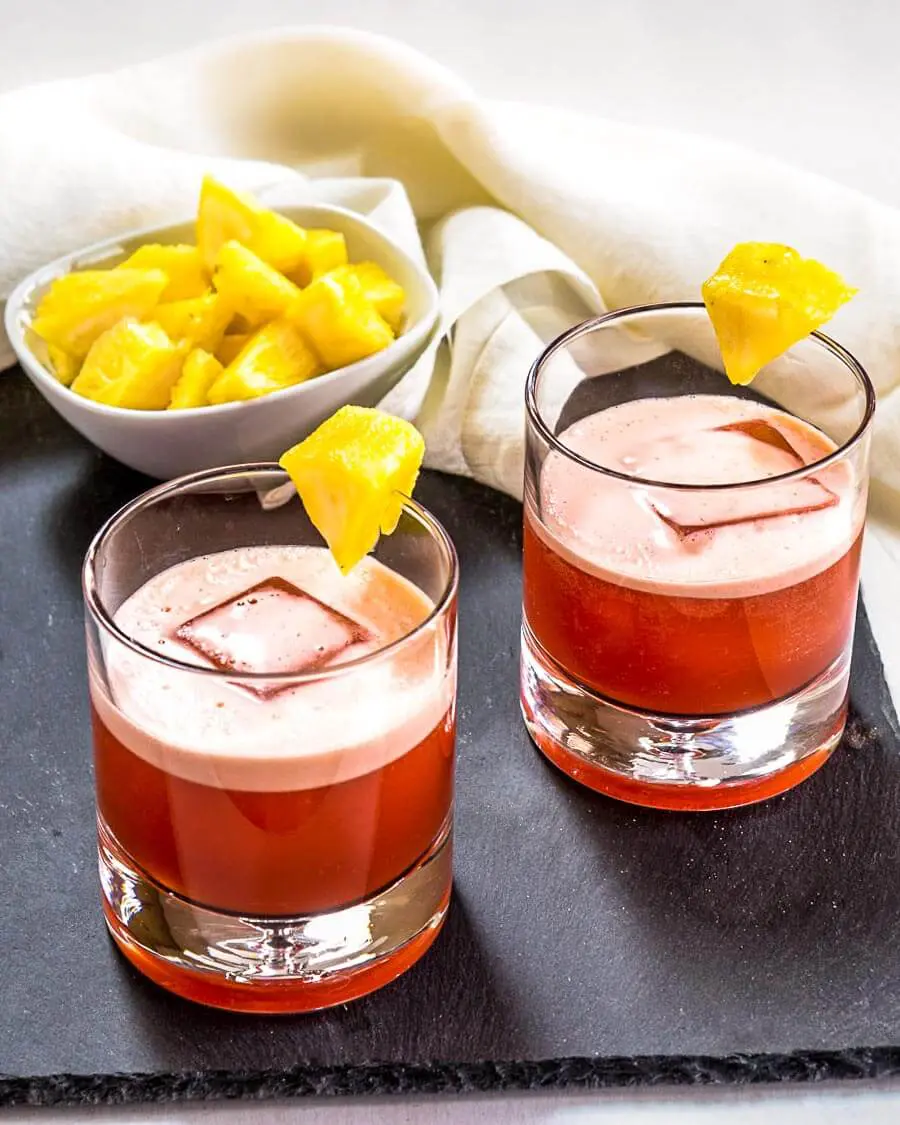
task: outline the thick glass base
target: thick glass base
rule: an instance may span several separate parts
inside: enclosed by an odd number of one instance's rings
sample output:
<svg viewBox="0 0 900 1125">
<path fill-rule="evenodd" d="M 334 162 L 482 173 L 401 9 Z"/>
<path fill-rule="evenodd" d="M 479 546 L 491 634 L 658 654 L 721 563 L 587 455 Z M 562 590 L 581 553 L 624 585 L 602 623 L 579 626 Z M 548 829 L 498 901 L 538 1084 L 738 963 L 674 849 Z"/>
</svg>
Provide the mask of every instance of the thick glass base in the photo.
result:
<svg viewBox="0 0 900 1125">
<path fill-rule="evenodd" d="M 447 914 L 452 882 L 452 849 L 449 823 L 432 849 L 406 874 L 372 898 L 340 910 L 305 917 L 263 918 L 218 912 L 196 904 L 164 888 L 139 869 L 100 820 L 99 827 L 99 865 L 105 917 L 113 937 L 127 959 L 154 982 L 183 997 L 210 1006 L 245 1012 L 284 1014 L 318 1010 L 356 999 L 391 982 L 417 961 L 433 943 Z"/>
<path fill-rule="evenodd" d="M 530 735 L 544 755 L 569 776 L 591 789 L 633 804 L 672 810 L 716 810 L 759 802 L 792 788 L 822 766 L 840 740 L 846 720 L 850 648 L 820 676 L 794 695 L 761 708 L 728 716 L 680 717 L 654 714 L 614 703 L 588 690 L 555 664 L 524 624 L 522 636 L 521 707 Z"/>
</svg>

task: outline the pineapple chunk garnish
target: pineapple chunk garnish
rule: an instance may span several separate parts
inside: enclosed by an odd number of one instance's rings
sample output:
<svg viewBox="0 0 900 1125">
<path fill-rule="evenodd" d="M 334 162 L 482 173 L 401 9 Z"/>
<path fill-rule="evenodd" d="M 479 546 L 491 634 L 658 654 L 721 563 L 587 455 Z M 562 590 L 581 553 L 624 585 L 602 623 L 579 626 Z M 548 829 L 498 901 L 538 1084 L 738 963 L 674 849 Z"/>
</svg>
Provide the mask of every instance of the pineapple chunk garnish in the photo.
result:
<svg viewBox="0 0 900 1125">
<path fill-rule="evenodd" d="M 202 348 L 195 348 L 186 358 L 180 375 L 172 390 L 169 406 L 171 410 L 201 407 L 209 405 L 208 394 L 210 389 L 223 370 L 223 366 L 221 362 Z"/>
<path fill-rule="evenodd" d="M 802 258 L 794 248 L 779 244 L 749 242 L 736 245 L 702 287 L 702 295 L 719 344 L 726 373 L 732 383 L 745 385 L 750 383 L 760 370 L 830 319 L 840 307 L 856 293 L 840 276 L 815 260 Z"/>
<path fill-rule="evenodd" d="M 294 484 L 312 523 L 324 538 L 341 572 L 347 574 L 374 548 L 381 534 L 392 534 L 399 520 L 404 499 L 412 495 L 424 455 L 424 441 L 414 425 L 378 410 L 345 405 L 302 442 L 285 452 L 279 462 Z"/>
<path fill-rule="evenodd" d="M 89 270 L 70 273 L 54 281 L 40 302 L 31 328 L 42 339 L 77 359 L 84 358 L 97 338 L 125 317 L 144 318 L 154 308 L 168 283 L 167 275 L 159 269 L 141 270 L 116 268 L 112 270 Z"/>
<path fill-rule="evenodd" d="M 250 327 L 256 327 L 281 315 L 300 294 L 299 288 L 246 247 L 235 241 L 230 241 L 221 246 L 213 279 L 217 292 L 227 300 L 232 311 L 243 317 Z"/>
<path fill-rule="evenodd" d="M 184 244 L 145 244 L 137 249 L 131 256 L 119 265 L 116 269 L 161 269 L 167 276 L 169 282 L 160 297 L 161 301 L 174 302 L 203 296 L 209 289 L 210 280 L 198 247 Z"/>
<path fill-rule="evenodd" d="M 302 286 L 308 285 L 310 281 L 323 274 L 348 263 L 348 254 L 344 234 L 328 229 L 309 228 L 306 232 L 306 245 L 303 259 L 293 272 L 295 281 Z"/>
<path fill-rule="evenodd" d="M 186 300 L 162 303 L 153 310 L 152 319 L 161 326 L 173 341 L 184 341 L 195 347 L 214 352 L 222 341 L 226 329 L 232 318 L 233 310 L 228 300 L 218 293 L 210 293 L 206 295 Z"/>
<path fill-rule="evenodd" d="M 321 364 L 298 329 L 284 318 L 272 321 L 253 335 L 235 358 L 222 372 L 209 389 L 208 400 L 213 405 L 256 398 L 308 380 L 323 372 Z"/>
<path fill-rule="evenodd" d="M 287 274 L 298 268 L 303 261 L 307 242 L 306 232 L 288 219 L 264 208 L 250 196 L 234 191 L 207 175 L 202 183 L 197 220 L 197 241 L 201 256 L 209 271 L 214 268 L 221 248 L 228 241 L 238 241 L 275 269 Z"/>
<path fill-rule="evenodd" d="M 405 303 L 405 293 L 402 287 L 395 281 L 373 260 L 339 266 L 329 272 L 340 281 L 348 276 L 354 276 L 360 284 L 364 295 L 372 303 L 379 314 L 389 325 L 395 334 L 400 330 Z"/>
<path fill-rule="evenodd" d="M 355 275 L 339 279 L 327 273 L 309 284 L 290 306 L 287 315 L 303 331 L 327 369 L 334 369 L 354 363 L 390 345 L 394 338 L 392 330 L 365 295 Z"/>
<path fill-rule="evenodd" d="M 80 370 L 81 362 L 75 357 L 53 345 L 47 344 L 47 353 L 57 379 L 65 386 L 70 386 Z"/>
<path fill-rule="evenodd" d="M 71 389 L 85 397 L 106 405 L 142 410 L 161 410 L 168 406 L 173 388 L 180 375 L 187 350 L 186 345 L 173 343 L 159 325 L 152 323 L 143 324 L 132 318 L 125 318 L 101 335 L 92 346 Z"/>
</svg>

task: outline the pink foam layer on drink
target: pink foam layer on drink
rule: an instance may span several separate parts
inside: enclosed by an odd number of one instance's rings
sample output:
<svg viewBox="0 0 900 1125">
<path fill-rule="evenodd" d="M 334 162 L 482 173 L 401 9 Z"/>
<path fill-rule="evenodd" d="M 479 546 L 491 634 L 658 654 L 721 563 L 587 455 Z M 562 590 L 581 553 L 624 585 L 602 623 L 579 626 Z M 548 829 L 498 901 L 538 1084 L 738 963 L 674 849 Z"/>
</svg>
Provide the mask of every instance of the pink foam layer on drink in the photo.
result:
<svg viewBox="0 0 900 1125">
<path fill-rule="evenodd" d="M 91 697 L 104 724 L 125 746 L 157 767 L 190 781 L 228 789 L 273 792 L 333 785 L 382 767 L 412 749 L 442 721 L 454 697 L 455 673 L 446 632 L 439 622 L 429 622 L 396 648 L 343 673 L 328 675 L 327 670 L 372 654 L 417 629 L 435 608 L 422 590 L 369 556 L 347 576 L 342 576 L 325 548 L 290 546 L 262 546 L 232 550 L 183 562 L 157 575 L 126 600 L 115 615 L 117 626 L 140 645 L 176 660 L 210 670 L 223 658 L 228 664 L 216 674 L 198 674 L 164 665 L 114 642 L 107 649 L 107 684 L 97 668 L 90 669 Z M 314 678 L 292 688 L 283 681 L 240 679 L 240 672 L 258 667 L 270 675 L 312 666 Z M 278 590 L 282 582 L 312 596 L 315 601 Z"/>
<path fill-rule="evenodd" d="M 702 493 L 636 485 L 585 468 L 554 450 L 543 463 L 540 485 L 542 527 L 534 520 L 535 530 L 554 550 L 581 569 L 618 584 L 671 596 L 746 597 L 793 585 L 826 569 L 848 550 L 863 524 L 865 499 L 846 460 L 799 480 Z M 817 428 L 770 406 L 727 396 L 704 395 L 634 400 L 581 419 L 559 436 L 563 445 L 594 463 L 630 476 L 676 484 L 727 484 L 761 481 L 818 461 L 836 449 L 834 443 Z"/>
</svg>

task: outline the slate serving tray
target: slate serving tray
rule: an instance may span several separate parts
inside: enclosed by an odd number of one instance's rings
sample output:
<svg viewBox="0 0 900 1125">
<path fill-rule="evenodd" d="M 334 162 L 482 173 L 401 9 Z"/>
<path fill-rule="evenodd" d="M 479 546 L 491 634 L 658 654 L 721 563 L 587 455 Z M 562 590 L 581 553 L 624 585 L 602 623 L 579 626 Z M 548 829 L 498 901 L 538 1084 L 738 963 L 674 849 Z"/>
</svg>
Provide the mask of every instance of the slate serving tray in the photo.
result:
<svg viewBox="0 0 900 1125">
<path fill-rule="evenodd" d="M 853 714 L 844 745 L 827 766 L 797 790 L 760 806 L 716 815 L 646 812 L 585 792 L 546 765 L 527 738 L 517 710 L 520 519 L 519 505 L 471 483 L 426 473 L 418 494 L 449 528 L 462 563 L 460 715 L 455 898 L 445 931 L 426 958 L 398 982 L 371 997 L 328 1013 L 290 1018 L 239 1017 L 191 1006 L 144 982 L 116 953 L 104 932 L 98 900 L 79 577 L 82 554 L 100 522 L 149 483 L 99 454 L 63 424 L 17 371 L 0 376 L 0 1067 L 0 1105 L 105 1102 L 284 1095 L 867 1077 L 900 1073 L 900 737 L 865 615 L 860 613 L 853 676 Z"/>
</svg>

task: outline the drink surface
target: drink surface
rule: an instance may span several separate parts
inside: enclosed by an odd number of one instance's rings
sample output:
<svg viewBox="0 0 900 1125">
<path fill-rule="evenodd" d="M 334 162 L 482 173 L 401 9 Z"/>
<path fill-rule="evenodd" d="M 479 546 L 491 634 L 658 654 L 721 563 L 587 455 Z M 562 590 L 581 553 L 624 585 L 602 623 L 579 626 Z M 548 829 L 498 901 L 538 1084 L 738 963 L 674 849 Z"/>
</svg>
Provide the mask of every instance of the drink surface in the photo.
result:
<svg viewBox="0 0 900 1125">
<path fill-rule="evenodd" d="M 863 511 L 856 499 L 852 472 L 846 463 L 829 466 L 811 479 L 758 485 L 744 489 L 695 493 L 642 487 L 584 469 L 552 451 L 544 463 L 540 481 L 541 533 L 552 548 L 585 571 L 633 588 L 697 597 L 749 596 L 792 585 L 826 569 L 845 552 L 861 527 Z M 712 485 L 765 480 L 819 460 L 834 450 L 834 443 L 815 427 L 770 406 L 728 396 L 700 395 L 630 401 L 581 419 L 559 436 L 565 446 L 595 463 L 628 475 L 675 484 Z"/>
<path fill-rule="evenodd" d="M 802 688 L 841 656 L 852 638 L 865 496 L 846 460 L 797 481 L 765 481 L 827 456 L 835 445 L 816 428 L 771 407 L 723 395 L 636 400 L 581 419 L 560 435 L 564 445 L 597 464 L 647 480 L 700 484 L 764 481 L 749 488 L 690 492 L 633 483 L 586 468 L 554 451 L 545 458 L 539 483 L 539 512 L 532 498 L 525 503 L 524 608 L 526 625 L 548 656 L 570 675 L 609 699 L 653 712 L 678 715 L 723 714 L 764 705 Z"/>
<path fill-rule="evenodd" d="M 273 792 L 335 784 L 387 764 L 417 744 L 443 718 L 453 697 L 445 641 L 437 626 L 429 625 L 403 645 L 350 672 L 288 688 L 271 679 L 249 689 L 223 675 L 197 675 L 175 669 L 115 645 L 108 655 L 109 695 L 92 674 L 92 701 L 102 720 L 123 745 L 148 762 L 184 779 L 222 788 Z M 188 560 L 154 577 L 122 604 L 114 618 L 124 632 L 150 650 L 199 667 L 282 673 L 322 672 L 374 652 L 406 635 L 426 619 L 434 606 L 421 590 L 371 557 L 364 560 L 348 577 L 341 576 L 325 548 L 259 545 Z"/>
</svg>

